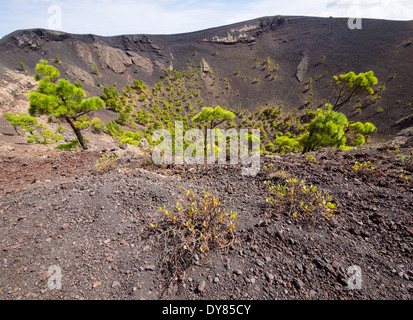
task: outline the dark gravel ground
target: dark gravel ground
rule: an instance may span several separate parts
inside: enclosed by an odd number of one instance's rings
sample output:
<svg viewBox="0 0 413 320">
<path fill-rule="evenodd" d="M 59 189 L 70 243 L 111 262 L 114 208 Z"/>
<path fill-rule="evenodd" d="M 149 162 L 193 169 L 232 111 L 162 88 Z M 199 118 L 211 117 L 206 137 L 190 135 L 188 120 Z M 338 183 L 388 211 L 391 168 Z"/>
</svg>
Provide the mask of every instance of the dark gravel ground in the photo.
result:
<svg viewBox="0 0 413 320">
<path fill-rule="evenodd" d="M 115 170 L 105 174 L 97 174 L 93 167 L 94 161 L 100 156 L 100 152 L 56 153 L 33 160 L 15 156 L 3 156 L 1 166 L 9 171 L 2 171 L 3 186 L 0 202 L 0 299 L 250 299 L 413 299 L 412 239 L 413 235 L 413 187 L 400 178 L 403 165 L 393 150 L 372 148 L 342 153 L 323 150 L 315 154 L 316 162 L 311 164 L 303 155 L 287 155 L 279 157 L 261 157 L 262 167 L 272 162 L 277 170 L 285 170 L 290 176 L 306 180 L 329 192 L 338 205 L 338 211 L 334 219 L 326 220 L 310 225 L 297 221 L 292 217 L 276 213 L 266 202 L 265 181 L 268 177 L 263 169 L 256 177 L 242 176 L 238 166 L 204 166 L 157 168 L 143 167 L 138 163 L 123 163 Z M 158 254 L 154 245 L 154 233 L 149 231 L 149 223 L 157 219 L 157 209 L 163 205 L 172 206 L 183 192 L 179 187 L 213 191 L 228 210 L 237 211 L 241 217 L 237 226 L 236 241 L 226 252 L 211 252 L 188 268 L 180 285 L 164 290 L 165 278 L 161 272 Z M 349 266 L 359 266 L 361 271 L 361 289 L 350 291 L 347 285 L 352 275 L 349 271 Z M 369 161 L 377 168 L 365 177 L 351 170 L 355 161 Z M 48 285 L 55 274 L 47 274 L 51 265 L 60 268 L 62 276 L 62 289 L 53 291 Z M 27 170 L 37 182 L 33 183 L 28 179 L 13 180 L 14 175 L 20 175 L 22 170 Z"/>
</svg>

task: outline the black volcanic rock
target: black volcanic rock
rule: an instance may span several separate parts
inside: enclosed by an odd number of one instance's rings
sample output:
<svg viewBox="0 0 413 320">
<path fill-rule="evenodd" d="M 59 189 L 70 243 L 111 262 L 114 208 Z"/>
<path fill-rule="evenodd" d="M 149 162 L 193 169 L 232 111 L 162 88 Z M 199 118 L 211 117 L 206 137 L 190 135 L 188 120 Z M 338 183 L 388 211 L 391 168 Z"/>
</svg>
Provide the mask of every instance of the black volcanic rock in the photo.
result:
<svg viewBox="0 0 413 320">
<path fill-rule="evenodd" d="M 234 93 L 209 100 L 210 105 L 226 105 L 246 108 L 253 111 L 264 105 L 284 105 L 292 109 L 304 110 L 310 91 L 313 95 L 313 106 L 322 106 L 331 94 L 330 81 L 334 75 L 353 71 L 357 73 L 373 70 L 379 81 L 379 85 L 386 81 L 386 90 L 380 94 L 381 99 L 363 107 L 361 112 L 356 112 L 357 102 L 347 104 L 341 109 L 351 121 L 372 121 L 379 129 L 379 136 L 384 137 L 398 132 L 410 124 L 403 122 L 403 126 L 390 126 L 410 115 L 413 97 L 408 88 L 413 88 L 413 60 L 413 46 L 409 45 L 412 37 L 413 21 L 394 21 L 363 19 L 363 30 L 349 30 L 346 18 L 328 18 L 276 16 L 261 18 L 220 27 L 188 33 L 172 35 L 127 35 L 108 37 L 93 35 L 79 35 L 40 29 L 16 31 L 0 40 L 0 69 L 5 68 L 15 71 L 19 60 L 25 63 L 29 74 L 33 75 L 36 63 L 41 59 L 53 60 L 57 56 L 63 63 L 58 66 L 62 74 L 68 75 L 69 79 L 82 82 L 88 94 L 100 95 L 103 88 L 96 86 L 99 82 L 109 85 L 116 82 L 120 91 L 135 78 L 140 78 L 150 88 L 164 76 L 164 69 L 171 68 L 181 71 L 187 69 L 189 62 L 197 67 L 205 61 L 213 72 L 205 75 L 205 87 L 212 82 L 212 77 L 227 78 Z M 271 78 L 263 65 L 267 57 L 271 58 L 272 66 L 279 65 Z M 91 81 L 80 69 L 92 76 L 91 69 L 95 64 L 100 71 L 99 77 L 93 76 Z M 310 76 L 313 80 L 311 90 L 307 89 Z M 208 96 L 208 91 L 204 89 L 201 94 L 204 98 Z M 253 81 L 259 77 L 262 81 Z"/>
</svg>

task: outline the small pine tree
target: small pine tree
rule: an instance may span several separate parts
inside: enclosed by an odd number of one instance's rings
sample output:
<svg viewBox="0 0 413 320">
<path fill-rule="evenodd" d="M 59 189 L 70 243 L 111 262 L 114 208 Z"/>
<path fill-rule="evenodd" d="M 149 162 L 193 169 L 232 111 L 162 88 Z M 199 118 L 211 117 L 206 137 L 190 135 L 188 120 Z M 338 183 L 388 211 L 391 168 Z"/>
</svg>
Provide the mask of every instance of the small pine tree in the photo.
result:
<svg viewBox="0 0 413 320">
<path fill-rule="evenodd" d="M 201 112 L 196 115 L 192 120 L 194 122 L 199 122 L 203 123 L 211 129 L 213 129 L 219 125 L 227 121 L 231 121 L 235 119 L 235 114 L 230 111 L 224 109 L 219 106 L 214 107 L 216 108 L 204 107 Z"/>
<path fill-rule="evenodd" d="M 364 145 L 368 136 L 377 131 L 376 127 L 371 123 L 367 122 L 364 124 L 360 122 L 350 122 L 347 127 L 346 130 L 346 134 L 348 142 L 348 145 L 353 146 L 359 146 Z"/>
<path fill-rule="evenodd" d="M 123 105 L 121 101 L 120 100 L 120 95 L 118 91 L 115 88 L 111 87 L 105 87 L 102 94 L 102 97 L 101 97 L 105 104 L 107 109 L 114 110 L 112 111 L 118 112 L 122 111 L 123 107 Z"/>
<path fill-rule="evenodd" d="M 19 67 L 20 70 L 23 71 L 27 71 L 25 64 L 21 61 L 18 61 Z"/>
<path fill-rule="evenodd" d="M 302 153 L 310 152 L 320 147 L 345 145 L 346 141 L 345 132 L 345 128 L 347 124 L 347 119 L 344 114 L 336 112 L 329 108 L 326 110 L 319 109 L 317 117 L 310 122 L 306 127 L 308 132 L 301 136 L 300 141 L 304 148 Z"/>
<path fill-rule="evenodd" d="M 6 113 L 5 114 L 5 118 L 14 128 L 17 134 L 19 135 L 28 133 L 29 134 L 27 142 L 30 143 L 49 144 L 53 144 L 64 139 L 60 134 L 55 134 L 50 130 L 43 124 L 39 122 L 36 118 L 29 116 L 22 112 L 18 114 Z"/>
<path fill-rule="evenodd" d="M 360 73 L 357 75 L 353 72 L 351 72 L 337 76 L 334 76 L 335 83 L 334 86 L 334 95 L 337 97 L 330 99 L 334 102 L 333 106 L 333 110 L 336 111 L 342 107 L 345 103 L 349 102 L 352 98 L 357 96 L 361 97 L 367 94 L 373 95 L 374 91 L 372 87 L 378 83 L 378 79 L 374 75 L 374 71 L 369 71 L 365 73 Z"/>
<path fill-rule="evenodd" d="M 266 59 L 265 63 L 265 67 L 268 69 L 269 69 L 271 65 L 271 61 L 269 55 Z"/>
<path fill-rule="evenodd" d="M 365 136 L 368 136 L 376 131 L 376 127 L 372 124 L 368 122 L 364 124 L 357 122 L 355 123 L 349 122 L 344 114 L 332 110 L 332 104 L 326 104 L 327 109 L 325 110 L 319 109 L 316 116 L 306 127 L 307 132 L 300 137 L 299 142 L 304 146 L 303 153 L 310 152 L 318 148 L 332 146 L 345 148 L 347 141 L 348 141 L 350 145 L 363 145 L 366 140 Z"/>
<path fill-rule="evenodd" d="M 216 127 L 225 122 L 233 121 L 236 115 L 230 111 L 224 109 L 217 105 L 215 108 L 208 107 L 204 107 L 201 112 L 198 113 L 192 120 L 193 122 L 200 123 L 204 124 L 205 150 L 206 154 L 207 142 L 207 133 L 206 131 L 208 127 L 212 130 Z"/>
<path fill-rule="evenodd" d="M 276 145 L 278 145 L 278 151 L 283 154 L 284 153 L 292 152 L 297 151 L 300 147 L 300 143 L 295 138 L 291 138 L 287 136 L 279 136 L 275 141 Z"/>
<path fill-rule="evenodd" d="M 45 60 L 41 60 L 37 65 L 35 78 L 39 83 L 38 90 L 30 92 L 28 98 L 30 102 L 29 113 L 31 116 L 40 115 L 46 115 L 53 119 L 54 118 L 58 120 L 67 122 L 75 134 L 83 150 L 88 149 L 84 138 L 79 128 L 74 124 L 83 116 L 91 116 L 96 110 L 104 108 L 104 103 L 100 98 L 96 97 L 84 99 L 85 95 L 82 86 L 78 83 L 72 84 L 68 81 L 64 79 L 57 79 L 61 76 L 59 70 L 52 66 Z"/>
</svg>

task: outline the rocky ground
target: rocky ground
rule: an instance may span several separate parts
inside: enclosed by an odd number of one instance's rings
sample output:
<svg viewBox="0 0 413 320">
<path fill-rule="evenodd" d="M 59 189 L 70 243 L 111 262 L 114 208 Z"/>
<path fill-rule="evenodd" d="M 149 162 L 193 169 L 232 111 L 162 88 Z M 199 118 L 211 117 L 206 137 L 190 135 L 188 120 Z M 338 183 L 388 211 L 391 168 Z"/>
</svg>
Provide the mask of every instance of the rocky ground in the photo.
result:
<svg viewBox="0 0 413 320">
<path fill-rule="evenodd" d="M 403 178 L 402 173 L 406 168 L 400 157 L 412 153 L 412 91 L 402 89 L 412 87 L 411 46 L 413 21 L 390 21 L 363 19 L 363 32 L 350 30 L 346 18 L 284 17 L 278 15 L 187 34 L 162 36 L 133 35 L 113 37 L 68 34 L 38 29 L 17 31 L 0 41 L 0 299 L 277 299 L 387 299 L 410 300 L 413 295 L 412 239 L 413 235 L 412 199 L 413 179 Z M 242 176 L 240 166 L 145 166 L 143 157 L 130 148 L 119 149 L 109 136 L 94 136 L 92 152 L 57 152 L 53 147 L 28 145 L 27 138 L 18 135 L 3 119 L 3 112 L 28 112 L 27 92 L 35 88 L 34 69 L 40 59 L 49 59 L 61 72 L 62 77 L 82 83 L 88 96 L 101 95 L 102 86 L 118 86 L 119 91 L 139 77 L 151 89 L 165 75 L 165 69 L 184 71 L 191 65 L 203 68 L 201 92 L 208 105 L 240 106 L 254 112 L 260 106 L 283 104 L 303 110 L 311 96 L 315 106 L 331 94 L 329 84 L 333 75 L 351 71 L 362 72 L 373 70 L 385 92 L 379 100 L 363 105 L 357 113 L 350 104 L 341 110 L 353 121 L 371 121 L 379 128 L 375 142 L 391 140 L 402 148 L 381 144 L 343 153 L 332 150 L 322 150 L 314 154 L 315 162 L 308 161 L 303 154 L 261 158 L 261 168 L 273 162 L 275 171 L 313 183 L 329 193 L 337 204 L 338 211 L 334 218 L 306 224 L 279 212 L 266 202 L 266 180 L 281 184 L 281 174 L 271 177 L 263 169 L 255 176 Z M 169 288 L 161 267 L 155 233 L 149 224 L 159 219 L 158 208 L 164 205 L 171 208 L 187 188 L 210 190 L 228 210 L 236 211 L 240 216 L 236 231 L 236 240 L 227 250 L 212 252 L 196 260 Z M 106 152 L 117 152 L 120 158 L 116 168 L 106 173 L 97 172 L 95 162 Z M 350 270 L 355 266 L 360 270 L 361 288 L 351 291 L 347 283 L 356 276 Z M 363 175 L 351 169 L 356 161 L 370 164 L 376 168 Z M 105 109 L 95 113 L 106 124 L 119 116 Z M 269 56 L 277 77 L 271 78 L 263 64 Z M 52 288 L 59 273 L 62 277 L 60 290 Z M 75 138 L 68 131 L 63 135 L 67 143 Z M 20 60 L 27 70 L 18 70 Z"/>
<path fill-rule="evenodd" d="M 268 177 L 264 169 L 256 177 L 242 176 L 239 166 L 174 166 L 159 168 L 143 166 L 141 159 L 130 159 L 108 173 L 97 173 L 94 164 L 101 155 L 98 151 L 68 153 L 46 150 L 42 154 L 24 153 L 12 149 L 1 152 L 0 225 L 0 299 L 298 299 L 413 299 L 412 239 L 413 235 L 413 185 L 400 177 L 404 167 L 399 157 L 412 151 L 378 146 L 344 153 L 325 150 L 315 153 L 316 162 L 309 162 L 304 155 L 287 155 L 279 157 L 261 157 L 261 167 L 273 163 L 276 169 L 312 183 L 329 192 L 339 207 L 335 218 L 310 225 L 278 213 L 266 203 L 266 190 L 264 182 Z M 159 257 L 149 223 L 159 218 L 157 210 L 161 205 L 172 206 L 183 192 L 180 187 L 212 191 L 227 209 L 238 212 L 241 217 L 236 230 L 236 242 L 225 251 L 210 252 L 208 256 L 201 258 L 187 269 L 178 287 L 177 282 L 165 291 L 166 280 L 160 270 Z M 349 266 L 359 266 L 361 271 L 361 290 L 348 290 Z M 365 176 L 351 170 L 355 161 L 370 162 L 376 169 Z M 57 268 L 61 268 L 62 289 L 52 291 L 48 285 Z"/>
</svg>

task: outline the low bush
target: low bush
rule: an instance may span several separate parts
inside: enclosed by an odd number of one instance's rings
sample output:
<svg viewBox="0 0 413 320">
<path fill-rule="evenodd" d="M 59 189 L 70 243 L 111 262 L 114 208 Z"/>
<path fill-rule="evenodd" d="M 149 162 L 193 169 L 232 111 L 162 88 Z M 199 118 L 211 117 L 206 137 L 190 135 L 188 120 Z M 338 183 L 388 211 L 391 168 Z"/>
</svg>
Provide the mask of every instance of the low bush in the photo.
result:
<svg viewBox="0 0 413 320">
<path fill-rule="evenodd" d="M 298 140 L 287 136 L 279 136 L 275 141 L 278 147 L 278 151 L 282 154 L 291 152 L 295 152 L 299 150 L 300 150 L 300 144 Z"/>
<path fill-rule="evenodd" d="M 369 161 L 361 163 L 357 161 L 353 164 L 352 170 L 361 175 L 365 175 L 375 170 L 375 166 L 371 166 L 371 161 Z"/>
<path fill-rule="evenodd" d="M 403 163 L 404 169 L 405 170 L 409 172 L 413 172 L 413 154 L 409 154 L 411 155 L 401 155 L 400 157 L 400 161 Z"/>
<path fill-rule="evenodd" d="M 37 119 L 26 114 L 22 112 L 18 114 L 19 115 L 5 112 L 5 118 L 14 128 L 15 132 L 19 135 L 28 134 L 28 138 L 27 143 L 48 144 L 53 144 L 59 141 L 63 140 L 63 138 L 60 134 L 56 134 L 47 128 L 44 124 L 40 123 Z"/>
<path fill-rule="evenodd" d="M 117 163 L 116 161 L 119 155 L 111 153 L 113 154 L 107 154 L 103 155 L 96 161 L 95 166 L 96 169 L 98 173 L 103 173 L 108 172 L 116 168 L 117 167 Z"/>
<path fill-rule="evenodd" d="M 80 150 L 80 147 L 79 140 L 75 139 L 77 140 L 74 140 L 69 143 L 60 145 L 54 148 L 61 151 L 75 151 Z"/>
<path fill-rule="evenodd" d="M 305 157 L 306 162 L 311 163 L 315 163 L 317 160 L 313 155 L 309 154 L 307 154 L 306 159 Z"/>
<path fill-rule="evenodd" d="M 290 175 L 287 171 L 281 170 L 276 171 L 274 164 L 272 163 L 267 166 L 264 166 L 263 169 L 268 179 L 274 179 L 272 178 L 282 179 L 284 180 L 290 177 Z"/>
<path fill-rule="evenodd" d="M 328 219 L 333 217 L 336 210 L 336 205 L 328 194 L 327 192 L 319 190 L 317 186 L 307 184 L 304 180 L 299 180 L 295 178 L 289 178 L 291 179 L 286 179 L 284 184 L 272 185 L 270 181 L 266 181 L 267 191 L 269 196 L 266 201 L 279 212 L 295 218 L 304 222 L 313 223 L 322 218 Z"/>
<path fill-rule="evenodd" d="M 161 257 L 161 262 L 166 269 L 173 275 L 183 271 L 189 267 L 193 262 L 196 254 L 200 258 L 208 252 L 217 249 L 221 249 L 232 244 L 235 237 L 236 220 L 240 218 L 236 212 L 228 212 L 219 202 L 218 198 L 212 195 L 212 193 L 204 190 L 201 195 L 192 189 L 188 189 L 180 199 L 176 203 L 172 209 L 167 209 L 165 206 L 159 209 L 163 217 L 161 221 L 156 223 L 152 223 L 151 227 L 158 231 L 158 243 L 160 247 Z"/>
</svg>

